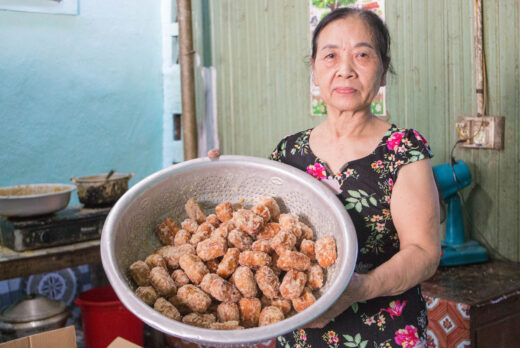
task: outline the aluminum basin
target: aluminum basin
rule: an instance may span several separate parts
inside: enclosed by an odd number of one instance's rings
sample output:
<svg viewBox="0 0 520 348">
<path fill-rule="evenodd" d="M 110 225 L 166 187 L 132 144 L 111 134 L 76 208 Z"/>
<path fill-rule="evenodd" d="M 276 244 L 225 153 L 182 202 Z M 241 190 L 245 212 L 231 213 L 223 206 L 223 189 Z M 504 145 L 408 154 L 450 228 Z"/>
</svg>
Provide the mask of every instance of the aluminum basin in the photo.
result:
<svg viewBox="0 0 520 348">
<path fill-rule="evenodd" d="M 212 161 L 206 158 L 197 159 L 177 164 L 151 175 L 135 185 L 120 198 L 110 212 L 104 225 L 101 241 L 101 254 L 103 266 L 110 282 L 121 301 L 128 309 L 147 324 L 164 333 L 202 344 L 221 345 L 243 345 L 264 341 L 300 327 L 317 317 L 329 308 L 345 289 L 353 273 L 357 255 L 357 240 L 353 223 L 340 201 L 329 188 L 306 173 L 285 164 L 260 158 L 241 156 L 221 156 L 219 160 Z M 140 300 L 133 292 L 135 287 L 127 271 L 130 264 L 137 260 L 142 260 L 161 244 L 155 233 L 155 226 L 169 216 L 179 223 L 185 218 L 184 204 L 191 197 L 195 198 L 207 214 L 214 212 L 214 207 L 223 201 L 242 202 L 249 209 L 261 196 L 270 195 L 278 201 L 282 212 L 295 213 L 315 231 L 315 239 L 327 235 L 333 235 L 336 240 L 338 257 L 334 265 L 328 268 L 324 287 L 320 290 L 316 303 L 304 311 L 275 324 L 262 327 L 228 331 L 209 330 L 188 325 L 170 319 L 160 314 Z"/>
</svg>

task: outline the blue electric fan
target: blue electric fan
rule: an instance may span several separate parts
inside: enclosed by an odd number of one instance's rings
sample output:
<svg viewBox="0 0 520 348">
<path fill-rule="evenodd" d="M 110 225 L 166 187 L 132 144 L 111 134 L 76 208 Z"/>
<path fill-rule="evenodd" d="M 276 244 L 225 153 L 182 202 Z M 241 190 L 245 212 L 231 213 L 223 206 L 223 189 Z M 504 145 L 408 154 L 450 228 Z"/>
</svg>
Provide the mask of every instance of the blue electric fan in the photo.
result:
<svg viewBox="0 0 520 348">
<path fill-rule="evenodd" d="M 447 206 L 446 229 L 445 239 L 442 242 L 442 253 L 440 265 L 445 266 L 450 266 L 482 262 L 487 261 L 487 251 L 475 241 L 471 240 L 466 240 L 462 213 L 461 202 L 458 192 L 469 185 L 471 182 L 471 174 L 465 162 L 452 160 L 452 162 L 436 166 L 433 169 L 439 187 L 443 198 Z"/>
</svg>

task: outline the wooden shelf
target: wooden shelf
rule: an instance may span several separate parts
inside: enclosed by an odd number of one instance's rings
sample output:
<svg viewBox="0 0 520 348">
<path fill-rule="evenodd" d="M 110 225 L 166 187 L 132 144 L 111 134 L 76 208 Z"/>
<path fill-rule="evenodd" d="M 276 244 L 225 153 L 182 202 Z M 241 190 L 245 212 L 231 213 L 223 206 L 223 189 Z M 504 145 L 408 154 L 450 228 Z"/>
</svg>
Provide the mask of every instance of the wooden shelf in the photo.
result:
<svg viewBox="0 0 520 348">
<path fill-rule="evenodd" d="M 29 251 L 17 252 L 0 245 L 0 280 L 2 280 L 42 273 L 85 264 L 100 263 L 100 239 L 88 241 L 48 248 Z"/>
</svg>

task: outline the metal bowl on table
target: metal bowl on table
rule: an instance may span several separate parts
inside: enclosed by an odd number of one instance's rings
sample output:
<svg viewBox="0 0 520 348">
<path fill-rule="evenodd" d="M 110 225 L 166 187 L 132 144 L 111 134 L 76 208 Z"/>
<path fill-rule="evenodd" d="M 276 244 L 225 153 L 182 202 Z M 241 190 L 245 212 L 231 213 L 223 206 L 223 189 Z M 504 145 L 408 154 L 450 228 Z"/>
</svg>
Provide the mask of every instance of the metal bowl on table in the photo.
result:
<svg viewBox="0 0 520 348">
<path fill-rule="evenodd" d="M 198 343 L 214 345 L 244 345 L 269 339 L 283 334 L 300 327 L 316 318 L 331 307 L 346 287 L 353 273 L 357 255 L 357 238 L 352 222 L 341 202 L 329 188 L 309 175 L 291 166 L 277 162 L 259 158 L 242 156 L 223 156 L 214 162 L 204 158 L 184 162 L 155 173 L 135 185 L 119 199 L 109 214 L 104 226 L 101 241 L 101 252 L 102 262 L 109 281 L 124 305 L 145 323 L 167 334 Z M 336 241 L 338 257 L 334 265 L 328 268 L 324 286 L 319 291 L 316 302 L 305 310 L 277 323 L 266 326 L 241 330 L 225 331 L 212 330 L 191 326 L 169 319 L 145 304 L 134 294 L 135 286 L 128 274 L 129 265 L 137 260 L 142 260 L 161 245 L 155 233 L 155 226 L 169 216 L 179 222 L 186 218 L 183 205 L 192 196 L 208 214 L 214 211 L 215 206 L 223 201 L 240 202 L 248 209 L 260 198 L 267 195 L 274 197 L 279 204 L 282 212 L 290 212 L 297 215 L 314 230 L 316 239 L 331 234 Z"/>
<path fill-rule="evenodd" d="M 73 177 L 70 180 L 77 185 L 79 201 L 87 207 L 105 207 L 113 205 L 128 189 L 128 184 L 134 173 L 126 174 L 110 172 L 108 173 L 81 177 L 77 178 Z"/>
<path fill-rule="evenodd" d="M 76 185 L 64 184 L 33 184 L 29 185 L 20 185 L 0 188 L 0 215 L 8 217 L 24 217 L 42 215 L 52 213 L 63 209 L 69 204 L 71 192 L 76 189 Z"/>
</svg>

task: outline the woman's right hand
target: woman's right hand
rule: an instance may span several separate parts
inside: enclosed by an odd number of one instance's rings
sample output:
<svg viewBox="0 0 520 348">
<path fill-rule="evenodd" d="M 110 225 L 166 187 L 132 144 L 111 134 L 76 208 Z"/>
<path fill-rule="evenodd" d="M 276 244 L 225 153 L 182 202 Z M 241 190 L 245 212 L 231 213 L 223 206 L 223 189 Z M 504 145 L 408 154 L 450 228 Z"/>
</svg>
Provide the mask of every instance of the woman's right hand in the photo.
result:
<svg viewBox="0 0 520 348">
<path fill-rule="evenodd" d="M 353 303 L 365 300 L 364 296 L 366 292 L 364 289 L 366 288 L 366 275 L 355 273 L 353 273 L 352 277 L 346 289 L 329 309 L 319 317 L 315 319 L 311 322 L 306 324 L 303 328 L 323 328 L 333 319 L 348 309 Z"/>
<path fill-rule="evenodd" d="M 210 160 L 216 160 L 220 157 L 220 153 L 219 149 L 214 149 L 216 148 L 209 150 L 207 154 Z"/>
</svg>

